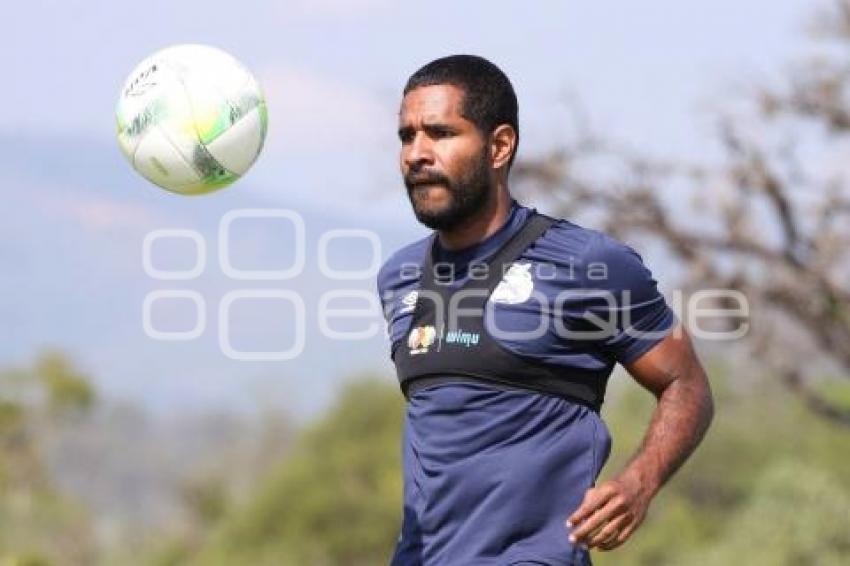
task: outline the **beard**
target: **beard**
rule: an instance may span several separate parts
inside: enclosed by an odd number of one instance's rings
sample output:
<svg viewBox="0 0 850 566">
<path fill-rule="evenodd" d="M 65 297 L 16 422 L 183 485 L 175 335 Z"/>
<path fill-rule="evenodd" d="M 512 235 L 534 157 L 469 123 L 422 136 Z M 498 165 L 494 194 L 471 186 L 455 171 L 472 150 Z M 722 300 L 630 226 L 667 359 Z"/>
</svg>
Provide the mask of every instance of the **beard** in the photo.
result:
<svg viewBox="0 0 850 566">
<path fill-rule="evenodd" d="M 417 221 L 434 230 L 451 231 L 478 213 L 490 199 L 491 191 L 490 173 L 488 161 L 483 153 L 460 178 L 453 180 L 441 173 L 424 170 L 405 175 L 404 181 Z M 429 201 L 426 193 L 435 189 L 425 185 L 441 185 L 449 194 L 449 203 L 440 208 L 428 207 Z"/>
</svg>

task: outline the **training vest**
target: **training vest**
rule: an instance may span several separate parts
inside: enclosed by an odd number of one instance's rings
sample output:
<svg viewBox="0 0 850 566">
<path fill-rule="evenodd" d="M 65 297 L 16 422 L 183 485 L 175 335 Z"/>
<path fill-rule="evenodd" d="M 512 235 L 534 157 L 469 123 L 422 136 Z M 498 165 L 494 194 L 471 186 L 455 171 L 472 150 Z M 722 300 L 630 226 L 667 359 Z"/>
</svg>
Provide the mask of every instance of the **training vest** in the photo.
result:
<svg viewBox="0 0 850 566">
<path fill-rule="evenodd" d="M 554 223 L 555 219 L 533 211 L 523 226 L 500 247 L 487 262 L 486 277 L 468 278 L 458 289 L 437 280 L 434 267 L 437 247 L 437 232 L 431 237 L 429 249 L 422 264 L 419 289 L 406 341 L 402 340 L 392 353 L 401 389 L 406 398 L 425 387 L 443 383 L 471 382 L 486 383 L 501 388 L 529 390 L 558 396 L 588 406 L 597 412 L 603 400 L 605 384 L 596 375 L 540 361 L 509 351 L 487 332 L 484 322 L 488 299 L 511 264 Z M 478 315 L 461 314 L 456 317 L 454 328 L 449 326 L 453 322 L 448 312 L 452 296 L 461 291 L 466 292 L 455 310 L 470 310 Z"/>
</svg>

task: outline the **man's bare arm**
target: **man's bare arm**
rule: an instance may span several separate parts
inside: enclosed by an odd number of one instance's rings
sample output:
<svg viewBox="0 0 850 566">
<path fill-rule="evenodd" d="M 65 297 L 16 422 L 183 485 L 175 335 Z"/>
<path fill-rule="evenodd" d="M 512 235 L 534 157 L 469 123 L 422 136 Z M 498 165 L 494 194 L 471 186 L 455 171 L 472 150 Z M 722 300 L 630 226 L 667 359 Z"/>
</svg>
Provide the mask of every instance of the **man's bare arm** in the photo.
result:
<svg viewBox="0 0 850 566">
<path fill-rule="evenodd" d="M 658 402 L 641 446 L 617 477 L 588 490 L 582 503 L 568 521 L 568 528 L 573 529 L 570 538 L 578 543 L 604 550 L 610 550 L 622 544 L 643 521 L 650 502 L 661 487 L 686 460 L 703 438 L 713 416 L 713 401 L 706 374 L 695 353 L 690 339 L 685 330 L 679 327 L 648 352 L 625 367 L 635 380 L 656 396 Z"/>
</svg>

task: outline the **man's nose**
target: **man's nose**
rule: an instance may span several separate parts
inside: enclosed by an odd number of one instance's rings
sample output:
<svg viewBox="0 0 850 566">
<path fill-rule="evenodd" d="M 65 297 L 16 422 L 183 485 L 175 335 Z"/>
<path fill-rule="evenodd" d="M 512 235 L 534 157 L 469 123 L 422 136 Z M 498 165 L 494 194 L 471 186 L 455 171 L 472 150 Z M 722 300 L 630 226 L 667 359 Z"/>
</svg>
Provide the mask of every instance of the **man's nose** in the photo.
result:
<svg viewBox="0 0 850 566">
<path fill-rule="evenodd" d="M 404 156 L 405 164 L 411 169 L 415 170 L 427 165 L 433 165 L 434 159 L 431 143 L 423 133 L 418 132 L 411 141 L 407 148 Z"/>
</svg>

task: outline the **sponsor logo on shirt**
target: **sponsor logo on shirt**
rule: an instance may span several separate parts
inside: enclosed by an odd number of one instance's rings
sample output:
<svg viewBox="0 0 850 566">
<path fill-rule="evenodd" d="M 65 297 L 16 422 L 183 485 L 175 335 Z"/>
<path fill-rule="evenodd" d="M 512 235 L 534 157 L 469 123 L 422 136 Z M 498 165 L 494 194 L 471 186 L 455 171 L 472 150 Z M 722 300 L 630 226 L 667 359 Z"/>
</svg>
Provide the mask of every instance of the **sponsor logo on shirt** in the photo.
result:
<svg viewBox="0 0 850 566">
<path fill-rule="evenodd" d="M 500 282 L 491 295 L 490 299 L 493 303 L 510 304 L 517 304 L 525 302 L 531 295 L 534 287 L 532 277 L 530 271 L 532 263 L 513 263 L 505 274 Z"/>
<path fill-rule="evenodd" d="M 434 343 L 437 334 L 434 326 L 427 325 L 425 326 L 420 326 L 412 329 L 408 337 L 408 345 L 411 355 L 427 353 L 430 346 Z"/>
<path fill-rule="evenodd" d="M 467 332 L 459 329 L 454 331 L 449 331 L 446 335 L 446 343 L 462 345 L 468 347 L 477 346 L 479 342 L 480 337 L 479 333 Z"/>
</svg>

